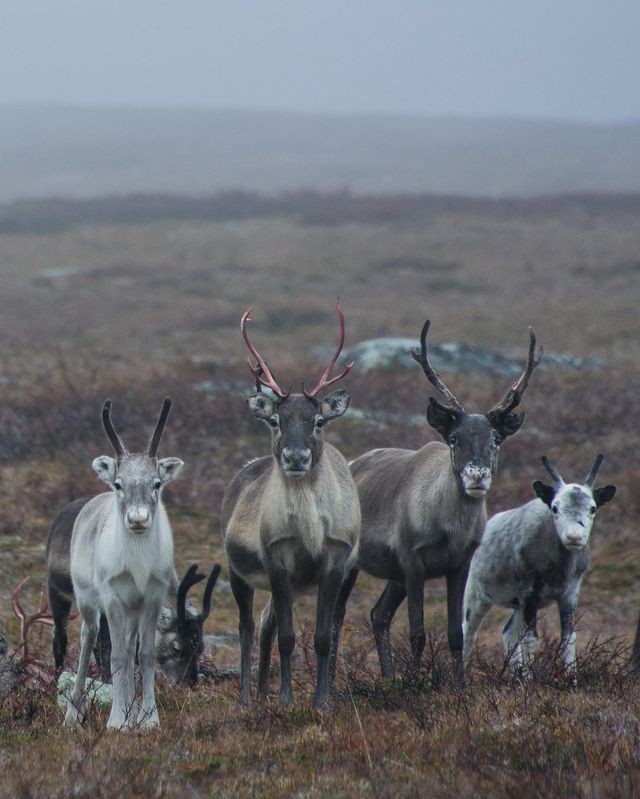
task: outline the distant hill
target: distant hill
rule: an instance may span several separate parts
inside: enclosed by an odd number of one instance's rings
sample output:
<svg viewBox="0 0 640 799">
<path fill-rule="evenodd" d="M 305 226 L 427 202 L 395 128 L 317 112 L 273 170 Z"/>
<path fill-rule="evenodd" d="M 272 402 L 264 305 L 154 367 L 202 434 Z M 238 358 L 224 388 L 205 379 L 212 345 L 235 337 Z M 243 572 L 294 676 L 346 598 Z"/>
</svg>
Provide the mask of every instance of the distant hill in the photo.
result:
<svg viewBox="0 0 640 799">
<path fill-rule="evenodd" d="M 57 195 L 69 198 L 143 192 L 206 194 L 236 188 L 267 192 L 306 188 L 329 190 L 346 187 L 358 192 L 421 192 L 495 197 L 590 192 L 640 192 L 640 122 L 600 125 L 573 122 L 502 119 L 421 118 L 379 115 L 313 115 L 285 112 L 39 107 L 1 106 L 0 111 L 0 201 Z"/>
</svg>

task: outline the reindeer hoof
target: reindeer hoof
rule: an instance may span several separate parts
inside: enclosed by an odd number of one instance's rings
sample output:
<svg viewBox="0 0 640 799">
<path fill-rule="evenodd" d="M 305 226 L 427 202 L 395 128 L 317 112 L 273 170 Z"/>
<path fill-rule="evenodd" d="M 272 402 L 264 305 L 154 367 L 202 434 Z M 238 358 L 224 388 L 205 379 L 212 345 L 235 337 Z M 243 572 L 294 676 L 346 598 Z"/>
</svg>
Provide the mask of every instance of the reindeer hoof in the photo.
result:
<svg viewBox="0 0 640 799">
<path fill-rule="evenodd" d="M 313 710 L 317 713 L 321 715 L 328 715 L 331 711 L 331 707 L 329 702 L 327 698 L 319 699 L 315 698 L 313 704 Z"/>
<path fill-rule="evenodd" d="M 77 726 L 82 723 L 83 717 L 73 704 L 69 702 L 67 706 L 67 710 L 65 716 L 63 724 L 67 727 L 73 727 Z"/>
<path fill-rule="evenodd" d="M 137 729 L 143 731 L 147 731 L 159 728 L 160 727 L 160 723 L 157 711 L 155 710 L 151 713 L 140 714 L 138 718 Z"/>
</svg>

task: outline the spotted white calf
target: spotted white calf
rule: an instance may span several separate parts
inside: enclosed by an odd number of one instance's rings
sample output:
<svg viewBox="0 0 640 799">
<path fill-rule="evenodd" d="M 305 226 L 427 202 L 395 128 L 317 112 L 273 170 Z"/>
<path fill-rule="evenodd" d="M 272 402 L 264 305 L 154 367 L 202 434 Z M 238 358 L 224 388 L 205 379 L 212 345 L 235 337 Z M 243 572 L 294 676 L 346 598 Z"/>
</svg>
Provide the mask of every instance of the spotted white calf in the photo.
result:
<svg viewBox="0 0 640 799">
<path fill-rule="evenodd" d="M 574 620 L 582 578 L 590 564 L 589 538 L 597 508 L 614 498 L 616 488 L 612 484 L 594 490 L 593 483 L 604 456 L 599 454 L 585 484 L 565 483 L 545 456 L 541 461 L 555 482 L 552 487 L 535 480 L 533 487 L 538 497 L 520 507 L 496 514 L 488 521 L 481 544 L 473 556 L 464 597 L 463 657 L 466 670 L 478 629 L 491 607 L 497 605 L 514 609 L 502 632 L 505 652 L 515 673 L 520 672 L 523 665 L 529 663 L 536 651 L 538 642 L 536 623 L 538 609 L 556 601 L 559 610 L 564 663 L 568 670 L 575 673 L 576 654 Z"/>
</svg>

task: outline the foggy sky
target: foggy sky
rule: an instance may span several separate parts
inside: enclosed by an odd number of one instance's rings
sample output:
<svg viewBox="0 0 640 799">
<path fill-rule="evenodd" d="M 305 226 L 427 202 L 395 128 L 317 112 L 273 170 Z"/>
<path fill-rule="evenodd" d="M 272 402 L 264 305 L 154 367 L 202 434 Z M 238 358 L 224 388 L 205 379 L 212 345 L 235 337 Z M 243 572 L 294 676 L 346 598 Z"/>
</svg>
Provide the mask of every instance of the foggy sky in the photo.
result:
<svg viewBox="0 0 640 799">
<path fill-rule="evenodd" d="M 597 121 L 640 119 L 640 4 L 637 0 L 475 0 L 443 2 L 420 0 L 242 0 L 224 1 L 102 0 L 5 0 L 0 15 L 0 103 L 49 103 L 82 105 L 187 106 L 222 108 L 272 108 L 319 112 L 389 112 L 434 116 L 439 115 L 557 117 Z"/>
</svg>

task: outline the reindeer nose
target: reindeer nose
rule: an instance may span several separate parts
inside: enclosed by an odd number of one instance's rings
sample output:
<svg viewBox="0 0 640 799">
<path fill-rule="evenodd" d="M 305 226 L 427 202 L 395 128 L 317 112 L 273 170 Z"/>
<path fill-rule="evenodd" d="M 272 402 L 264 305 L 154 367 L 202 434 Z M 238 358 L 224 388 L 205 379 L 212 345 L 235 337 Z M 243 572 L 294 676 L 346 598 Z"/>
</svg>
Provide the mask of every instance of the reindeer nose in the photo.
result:
<svg viewBox="0 0 640 799">
<path fill-rule="evenodd" d="M 307 448 L 300 449 L 284 448 L 282 452 L 282 466 L 284 471 L 289 471 L 296 472 L 309 470 L 311 465 L 311 450 Z"/>
<path fill-rule="evenodd" d="M 126 517 L 128 526 L 133 529 L 143 529 L 148 526 L 150 518 L 150 513 L 148 508 L 144 507 L 137 507 L 127 511 Z"/>
<path fill-rule="evenodd" d="M 571 533 L 566 536 L 566 541 L 568 546 L 581 546 L 583 543 L 583 538 L 581 534 L 577 533 Z"/>
</svg>

